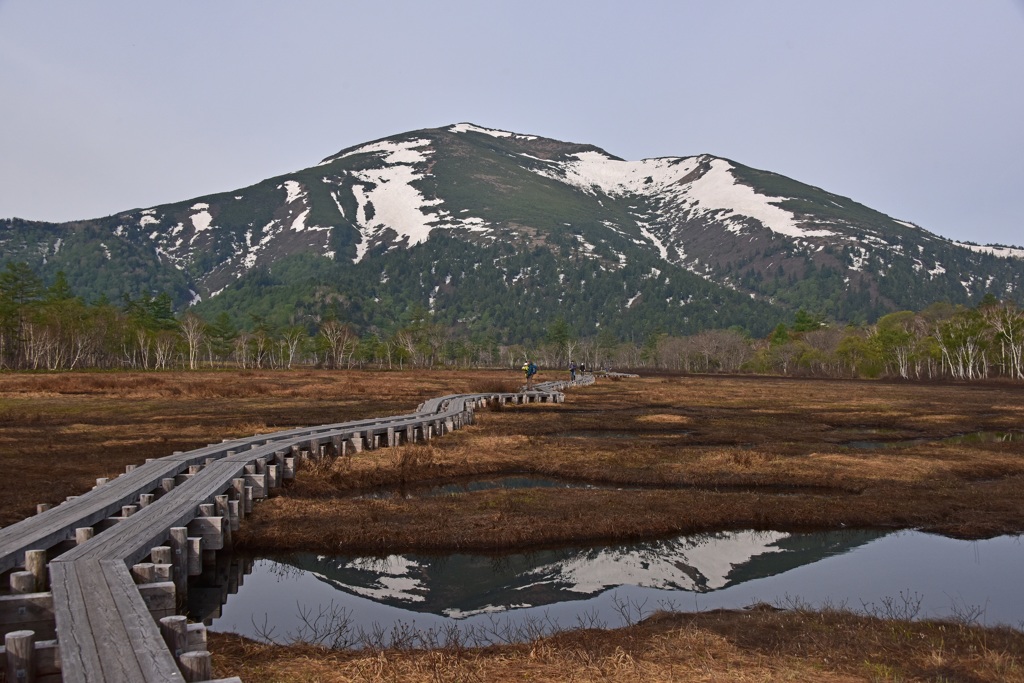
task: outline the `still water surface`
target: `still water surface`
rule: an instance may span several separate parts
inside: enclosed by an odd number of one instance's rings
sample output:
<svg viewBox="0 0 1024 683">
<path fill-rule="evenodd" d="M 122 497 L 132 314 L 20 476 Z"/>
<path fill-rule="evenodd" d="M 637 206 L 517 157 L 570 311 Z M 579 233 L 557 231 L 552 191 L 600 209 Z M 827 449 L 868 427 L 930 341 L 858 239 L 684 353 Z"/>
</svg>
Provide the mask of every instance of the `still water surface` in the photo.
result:
<svg viewBox="0 0 1024 683">
<path fill-rule="evenodd" d="M 775 604 L 844 605 L 857 611 L 884 608 L 885 603 L 919 605 L 918 618 L 979 614 L 980 624 L 1024 626 L 1024 544 L 1021 537 L 1006 536 L 983 541 L 961 541 L 915 532 L 892 533 L 855 531 L 803 534 L 752 532 L 717 533 L 630 544 L 561 549 L 497 556 L 452 553 L 444 556 L 412 554 L 372 557 L 299 555 L 255 559 L 253 570 L 210 625 L 214 630 L 237 632 L 257 639 L 270 626 L 277 640 L 286 640 L 301 629 L 301 612 L 342 608 L 355 629 L 390 631 L 396 624 L 440 631 L 453 626 L 483 628 L 499 619 L 511 625 L 542 622 L 568 629 L 586 621 L 612 628 L 661 608 L 689 611 L 743 607 L 759 602 Z"/>
</svg>

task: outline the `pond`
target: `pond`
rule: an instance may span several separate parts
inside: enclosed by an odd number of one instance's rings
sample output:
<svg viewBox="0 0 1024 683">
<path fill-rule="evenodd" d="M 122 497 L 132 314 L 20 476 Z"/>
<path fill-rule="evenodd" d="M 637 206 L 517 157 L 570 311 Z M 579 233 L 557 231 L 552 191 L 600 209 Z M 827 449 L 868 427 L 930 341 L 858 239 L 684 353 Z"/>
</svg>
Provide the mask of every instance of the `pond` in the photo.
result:
<svg viewBox="0 0 1024 683">
<path fill-rule="evenodd" d="M 429 634 L 423 643 L 437 642 L 438 636 L 458 627 L 474 644 L 511 640 L 544 631 L 585 626 L 612 628 L 633 622 L 658 609 L 690 611 L 744 607 L 760 602 L 778 605 L 841 606 L 882 615 L 972 619 L 986 625 L 1024 626 L 1024 592 L 1019 587 L 1024 571 L 1024 545 L 1020 537 L 1005 536 L 983 541 L 962 541 L 915 532 L 847 531 L 805 534 L 748 531 L 706 534 L 639 543 L 550 550 L 496 556 L 461 553 L 442 555 L 408 554 L 374 557 L 299 555 L 252 559 L 237 565 L 252 573 L 234 578 L 238 585 L 190 588 L 191 613 L 217 631 L 236 632 L 253 638 L 286 641 L 300 635 L 310 639 L 310 623 L 342 625 L 349 635 L 333 643 L 346 645 L 359 640 L 354 633 L 392 634 L 413 631 Z M 237 587 L 224 606 L 198 603 L 206 592 L 225 597 Z"/>
</svg>

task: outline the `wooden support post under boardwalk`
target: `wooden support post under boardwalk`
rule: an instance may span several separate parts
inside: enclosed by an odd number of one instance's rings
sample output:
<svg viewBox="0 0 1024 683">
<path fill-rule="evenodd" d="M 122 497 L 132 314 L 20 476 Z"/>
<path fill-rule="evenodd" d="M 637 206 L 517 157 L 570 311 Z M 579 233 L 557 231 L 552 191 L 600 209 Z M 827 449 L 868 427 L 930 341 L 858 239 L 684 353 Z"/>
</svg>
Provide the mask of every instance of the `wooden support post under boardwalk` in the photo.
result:
<svg viewBox="0 0 1024 683">
<path fill-rule="evenodd" d="M 25 552 L 25 569 L 33 574 L 35 578 L 35 592 L 42 592 L 47 590 L 47 554 L 45 550 L 30 550 Z"/>
<path fill-rule="evenodd" d="M 252 496 L 254 500 L 262 499 L 267 497 L 267 477 L 265 472 L 261 474 L 252 473 L 244 475 L 247 486 L 252 488 Z"/>
<path fill-rule="evenodd" d="M 187 576 L 198 576 L 202 574 L 203 562 L 203 539 L 200 537 L 188 537 L 188 541 L 187 546 L 188 550 L 187 559 Z"/>
<path fill-rule="evenodd" d="M 179 664 L 186 681 L 191 682 L 196 682 L 209 681 L 212 676 L 212 657 L 210 651 L 203 651 L 199 652 L 189 652 L 183 653 L 179 659 Z"/>
<path fill-rule="evenodd" d="M 160 583 L 163 582 L 169 582 L 173 584 L 173 565 L 169 563 L 154 563 L 154 582 Z"/>
<path fill-rule="evenodd" d="M 176 660 L 186 651 L 187 647 L 188 634 L 187 629 L 187 617 L 179 615 L 162 617 L 159 621 L 161 634 L 170 652 L 175 656 Z"/>
<path fill-rule="evenodd" d="M 12 594 L 26 594 L 36 592 L 36 577 L 31 571 L 19 571 L 17 572 L 12 572 L 10 576 L 10 590 Z"/>
<path fill-rule="evenodd" d="M 132 576 L 136 583 L 140 584 L 153 583 L 155 576 L 155 566 L 152 562 L 136 563 L 131 569 Z"/>
<path fill-rule="evenodd" d="M 240 521 L 244 520 L 246 511 L 244 507 L 245 483 L 245 478 L 233 478 L 231 482 L 232 483 L 233 499 L 240 502 L 238 511 Z"/>
<path fill-rule="evenodd" d="M 286 450 L 278 450 L 274 452 L 274 463 L 283 468 L 285 459 L 288 455 L 290 453 Z"/>
<path fill-rule="evenodd" d="M 224 522 L 223 518 L 212 516 L 212 511 L 213 505 L 209 505 L 211 516 L 197 516 L 190 521 L 187 526 L 190 538 L 195 537 L 203 539 L 203 548 L 209 550 L 221 550 L 224 546 L 224 535 L 223 530 Z"/>
<path fill-rule="evenodd" d="M 94 528 L 90 526 L 91 527 L 80 527 L 75 529 L 75 536 L 76 544 L 80 545 L 93 538 L 94 536 Z"/>
<path fill-rule="evenodd" d="M 36 514 L 40 514 L 48 510 L 52 507 L 50 503 L 41 503 L 36 505 Z"/>
<path fill-rule="evenodd" d="M 215 495 L 215 501 L 216 515 L 227 521 L 222 526 L 223 536 L 225 545 L 230 547 L 232 544 L 232 526 L 230 516 L 229 500 L 227 494 Z"/>
<path fill-rule="evenodd" d="M 174 582 L 179 600 L 184 600 L 187 595 L 189 559 L 188 548 L 188 527 L 173 527 L 169 530 L 170 540 L 170 546 L 172 553 L 172 563 L 174 567 Z"/>
<path fill-rule="evenodd" d="M 168 546 L 165 545 L 152 548 L 150 554 L 150 560 L 156 565 L 173 565 L 173 550 Z"/>
<path fill-rule="evenodd" d="M 36 681 L 35 640 L 35 632 L 30 630 L 8 632 L 5 637 L 6 663 L 6 680 L 11 683 L 30 683 Z"/>
<path fill-rule="evenodd" d="M 229 514 L 229 526 L 232 531 L 238 531 L 240 528 L 240 516 L 239 509 L 240 501 L 234 500 L 229 500 L 228 504 Z"/>
<path fill-rule="evenodd" d="M 151 615 L 157 620 L 164 617 L 174 615 L 176 603 L 175 591 L 173 582 L 151 582 L 138 585 L 139 593 Z"/>
</svg>

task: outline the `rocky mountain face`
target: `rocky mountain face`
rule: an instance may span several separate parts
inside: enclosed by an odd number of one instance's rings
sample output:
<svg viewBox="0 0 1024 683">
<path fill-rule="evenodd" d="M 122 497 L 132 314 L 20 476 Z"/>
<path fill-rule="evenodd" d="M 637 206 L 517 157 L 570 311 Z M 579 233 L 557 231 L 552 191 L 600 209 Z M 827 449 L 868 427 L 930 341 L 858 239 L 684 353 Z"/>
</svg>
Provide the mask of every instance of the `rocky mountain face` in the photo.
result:
<svg viewBox="0 0 1024 683">
<path fill-rule="evenodd" d="M 0 248 L 6 261 L 26 261 L 46 278 L 63 269 L 74 291 L 111 298 L 166 290 L 180 306 L 194 304 L 201 311 L 258 316 L 270 322 L 303 324 L 332 314 L 361 326 L 388 328 L 410 309 L 433 311 L 441 322 L 524 339 L 541 332 L 545 322 L 562 316 L 581 334 L 688 333 L 704 327 L 740 326 L 758 335 L 801 308 L 841 321 L 864 322 L 896 309 L 920 309 L 933 302 L 972 303 L 986 294 L 1020 300 L 1024 278 L 1024 249 L 956 243 L 824 190 L 710 155 L 625 161 L 592 146 L 459 124 L 405 133 L 340 151 L 317 165 L 237 190 L 91 220 L 56 225 L 12 219 L 0 222 Z"/>
</svg>

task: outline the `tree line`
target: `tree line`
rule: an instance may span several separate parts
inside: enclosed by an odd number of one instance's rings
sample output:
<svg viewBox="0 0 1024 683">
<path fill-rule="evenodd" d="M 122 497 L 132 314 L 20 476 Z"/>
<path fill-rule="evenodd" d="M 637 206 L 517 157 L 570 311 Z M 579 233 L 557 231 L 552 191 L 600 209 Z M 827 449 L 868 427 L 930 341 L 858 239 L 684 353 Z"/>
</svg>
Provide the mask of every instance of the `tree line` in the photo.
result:
<svg viewBox="0 0 1024 683">
<path fill-rule="evenodd" d="M 133 369 L 140 370 L 196 369 L 210 367 L 285 369 L 298 366 L 336 368 L 371 367 L 518 367 L 528 358 L 552 370 L 565 368 L 571 359 L 592 368 L 672 370 L 693 373 L 756 373 L 834 377 L 974 380 L 998 377 L 1024 381 L 1024 313 L 1014 303 L 987 296 L 976 308 L 937 303 L 920 312 L 902 311 L 883 316 L 871 325 L 838 325 L 800 310 L 789 324 L 780 324 L 765 338 L 752 337 L 739 329 L 710 329 L 686 336 L 651 334 L 642 340 L 622 340 L 607 331 L 581 338 L 562 317 L 546 324 L 544 337 L 533 343 L 511 344 L 490 336 L 442 324 L 432 312 L 416 307 L 393 330 L 360 330 L 346 321 L 328 317 L 307 325 L 272 325 L 254 315 L 249 327 L 237 327 L 224 312 L 208 320 L 190 310 L 176 315 L 169 294 L 130 296 L 117 303 L 102 299 L 91 304 L 74 295 L 61 273 L 48 287 L 25 264 L 9 263 L 0 274 L 0 369 L 17 370 Z"/>
</svg>

